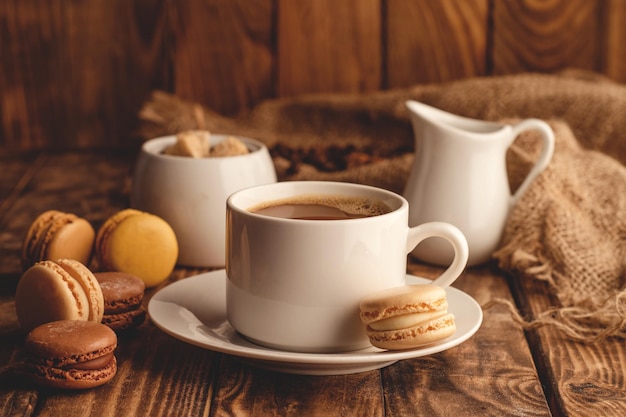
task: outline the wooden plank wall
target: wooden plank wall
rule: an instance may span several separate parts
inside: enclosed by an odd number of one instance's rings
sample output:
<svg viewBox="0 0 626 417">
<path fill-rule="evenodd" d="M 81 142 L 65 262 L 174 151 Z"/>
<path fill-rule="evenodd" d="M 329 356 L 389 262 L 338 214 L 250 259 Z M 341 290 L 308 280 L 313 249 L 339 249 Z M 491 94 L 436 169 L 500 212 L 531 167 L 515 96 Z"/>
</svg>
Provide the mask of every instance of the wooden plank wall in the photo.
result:
<svg viewBox="0 0 626 417">
<path fill-rule="evenodd" d="M 626 81 L 626 24 L 626 0 L 58 0 L 0 0 L 0 151 L 22 149 L 117 147 L 130 143 L 138 110 L 153 89 L 165 90 L 202 103 L 223 114 L 232 115 L 268 98 L 323 92 L 363 92 L 488 75 L 498 75 L 529 71 L 551 72 L 572 67 L 601 72 L 618 81 Z"/>
</svg>

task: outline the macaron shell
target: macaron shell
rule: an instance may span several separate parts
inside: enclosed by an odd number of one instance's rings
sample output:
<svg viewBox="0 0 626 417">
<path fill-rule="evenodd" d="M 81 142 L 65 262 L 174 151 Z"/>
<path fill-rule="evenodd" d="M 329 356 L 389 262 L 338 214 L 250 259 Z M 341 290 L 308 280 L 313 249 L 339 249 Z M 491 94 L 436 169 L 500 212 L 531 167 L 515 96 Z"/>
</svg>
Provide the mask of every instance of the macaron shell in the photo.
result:
<svg viewBox="0 0 626 417">
<path fill-rule="evenodd" d="M 31 374 L 31 380 L 35 384 L 52 388 L 77 390 L 94 388 L 102 385 L 113 379 L 117 372 L 117 361 L 114 356 L 107 366 L 96 370 L 89 370 L 54 368 L 41 365 L 30 364 L 27 367 Z"/>
<path fill-rule="evenodd" d="M 26 368 L 30 370 L 32 379 L 37 383 L 51 387 L 67 389 L 81 389 L 90 388 L 104 384 L 115 376 L 117 369 L 116 359 L 114 353 L 117 346 L 117 336 L 110 328 L 99 323 L 88 321 L 62 320 L 44 324 L 34 329 L 28 334 L 24 346 L 25 350 L 28 354 L 28 364 Z"/>
<path fill-rule="evenodd" d="M 89 301 L 81 285 L 68 273 L 62 267 L 51 261 L 42 261 L 27 269 L 18 282 L 15 295 L 15 308 L 21 326 L 26 332 L 41 324 L 61 319 L 78 320 L 86 320 L 89 316 Z"/>
<path fill-rule="evenodd" d="M 417 284 L 415 285 L 408 285 L 392 288 L 375 293 L 362 299 L 360 303 L 360 316 L 363 323 L 368 324 L 375 321 L 399 315 L 414 313 L 438 311 L 445 311 L 447 308 L 447 297 L 444 289 L 438 286 L 430 284 Z"/>
<path fill-rule="evenodd" d="M 448 313 L 439 317 L 409 328 L 384 331 L 376 331 L 368 327 L 367 334 L 372 345 L 383 349 L 396 350 L 410 349 L 422 346 L 442 340 L 454 334 L 456 330 L 456 326 L 453 313 Z"/>
<path fill-rule="evenodd" d="M 56 262 L 71 275 L 81 286 L 88 299 L 89 309 L 89 315 L 87 320 L 99 322 L 101 321 L 104 313 L 104 299 L 101 287 L 98 281 L 92 272 L 84 265 L 77 260 L 69 259 L 60 259 Z"/>
<path fill-rule="evenodd" d="M 147 287 L 155 286 L 167 278 L 173 270 L 178 256 L 178 246 L 175 234 L 169 224 L 159 217 L 146 213 L 141 213 L 126 217 L 108 233 L 108 237 L 101 242 L 101 249 L 103 266 L 105 270 L 126 272 L 137 276 L 142 279 Z"/>
<path fill-rule="evenodd" d="M 56 260 L 63 258 L 73 259 L 85 265 L 89 264 L 92 256 L 95 237 L 95 232 L 91 224 L 84 219 L 80 218 L 76 218 L 70 222 L 63 225 L 54 233 L 50 242 L 46 245 L 45 250 L 43 255 L 44 259 Z"/>
<path fill-rule="evenodd" d="M 27 335 L 24 345 L 25 350 L 30 354 L 32 362 L 54 367 L 63 367 L 92 360 L 113 352 L 117 346 L 117 335 L 110 329 L 100 323 L 89 321 L 67 320 L 52 321 L 36 327 Z"/>
<path fill-rule="evenodd" d="M 105 303 L 105 314 L 101 322 L 116 331 L 121 331 L 136 327 L 140 325 L 145 321 L 146 313 L 142 306 L 142 302 L 144 294 L 145 286 L 144 282 L 134 275 L 121 272 L 98 272 L 94 274 L 98 281 L 103 292 Z"/>
<path fill-rule="evenodd" d="M 95 243 L 96 255 L 101 263 L 106 263 L 106 243 L 110 235 L 117 225 L 130 216 L 141 214 L 141 211 L 134 209 L 124 209 L 109 217 L 103 224 L 98 231 Z"/>
<path fill-rule="evenodd" d="M 74 214 L 59 212 L 50 219 L 45 227 L 45 232 L 39 239 L 31 255 L 35 261 L 48 259 L 46 256 L 47 250 L 55 235 L 64 227 L 78 218 Z"/>
<path fill-rule="evenodd" d="M 66 213 L 56 210 L 48 210 L 37 217 L 27 232 L 22 249 L 22 265 L 24 270 L 41 260 L 55 260 L 61 258 L 75 259 L 84 264 L 89 264 L 92 256 L 95 237 L 95 231 L 89 222 L 71 213 Z"/>
<path fill-rule="evenodd" d="M 140 326 L 145 321 L 146 313 L 143 308 L 137 308 L 137 309 L 117 314 L 105 314 L 103 318 L 102 323 L 117 332 L 123 331 Z"/>
<path fill-rule="evenodd" d="M 118 314 L 133 310 L 141 306 L 145 289 L 145 284 L 141 279 L 134 275 L 121 272 L 96 272 L 94 275 L 98 281 L 104 297 L 105 309 L 105 314 Z"/>
<path fill-rule="evenodd" d="M 42 233 L 43 226 L 47 223 L 49 218 L 55 215 L 59 211 L 53 210 L 48 210 L 38 215 L 36 219 L 32 222 L 24 238 L 22 248 L 22 258 L 27 257 L 30 249 L 36 241 L 36 237 Z"/>
<path fill-rule="evenodd" d="M 47 231 L 54 218 L 62 215 L 62 212 L 55 210 L 49 210 L 40 214 L 32 223 L 24 239 L 22 250 L 22 265 L 24 269 L 26 269 L 38 261 L 37 257 L 35 254 L 36 250 Z"/>
</svg>

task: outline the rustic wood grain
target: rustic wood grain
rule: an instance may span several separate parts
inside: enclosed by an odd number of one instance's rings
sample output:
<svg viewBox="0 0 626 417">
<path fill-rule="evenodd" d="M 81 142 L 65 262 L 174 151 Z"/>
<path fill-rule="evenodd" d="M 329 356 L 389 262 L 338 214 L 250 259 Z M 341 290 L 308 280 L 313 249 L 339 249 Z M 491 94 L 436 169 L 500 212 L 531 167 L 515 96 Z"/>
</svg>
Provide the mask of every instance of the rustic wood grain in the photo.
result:
<svg viewBox="0 0 626 417">
<path fill-rule="evenodd" d="M 622 0 L 608 0 L 602 3 L 604 7 L 602 28 L 605 29 L 603 33 L 604 52 L 602 56 L 603 66 L 603 72 L 613 79 L 622 83 L 626 82 L 626 48 L 623 47 L 626 45 L 626 25 L 624 25 L 624 21 L 626 14 L 626 3 Z"/>
<path fill-rule="evenodd" d="M 550 72 L 568 68 L 595 70 L 623 83 L 626 79 L 626 30 L 622 23 L 626 17 L 626 7 L 622 0 L 523 0 L 501 1 L 479 0 L 350 0 L 338 2 L 331 0 L 233 0 L 118 0 L 62 1 L 29 0 L 0 2 L 0 21 L 4 23 L 0 40 L 0 147 L 10 149 L 68 149 L 134 146 L 138 110 L 153 89 L 164 90 L 204 104 L 219 113 L 231 115 L 247 109 L 265 99 L 320 92 L 362 92 L 485 75 L 496 75 L 530 71 Z"/>
<path fill-rule="evenodd" d="M 159 70 L 164 64 L 160 52 L 162 39 L 160 30 L 161 20 L 160 14 L 161 0 L 150 0 L 140 2 L 106 1 L 88 2 L 69 2 L 62 23 L 66 33 L 60 41 L 61 65 L 58 72 L 63 73 L 61 102 L 66 106 L 66 122 L 75 133 L 76 144 L 68 143 L 66 147 L 86 148 L 96 146 L 118 146 L 126 144 L 129 134 L 135 126 L 137 112 L 146 96 L 154 86 L 152 77 L 160 74 Z M 94 132 L 101 133 L 97 141 L 93 139 Z M 71 136 L 62 141 L 71 141 Z"/>
<path fill-rule="evenodd" d="M 2 106 L 0 144 L 25 149 L 46 147 L 69 148 L 108 146 L 119 146 L 127 140 L 136 120 L 136 112 L 147 93 L 158 84 L 153 84 L 151 73 L 162 66 L 154 32 L 159 23 L 158 13 L 160 0 L 136 2 L 117 1 L 109 2 L 52 2 L 35 0 L 23 2 L 1 2 L 0 7 L 0 20 L 7 23 L 4 34 L 0 39 L 2 69 L 0 73 L 0 93 Z"/>
<path fill-rule="evenodd" d="M 168 31 L 172 41 L 171 50 L 167 50 L 169 63 L 172 67 L 173 91 L 183 98 L 198 101 L 221 113 L 231 114 L 247 108 L 264 98 L 269 98 L 273 96 L 274 47 L 273 42 L 273 12 L 271 0 L 190 0 L 187 1 L 168 2 L 167 9 L 169 26 Z"/>
<path fill-rule="evenodd" d="M 558 0 L 554 1 L 530 0 L 528 1 L 493 1 L 493 53 L 492 58 L 493 74 L 505 74 L 529 71 L 550 72 L 569 67 L 600 71 L 602 49 L 600 36 L 601 28 L 600 2 L 581 0 Z"/>
<path fill-rule="evenodd" d="M 383 415 L 382 383 L 379 372 L 373 371 L 351 375 L 323 376 L 291 375 L 265 371 L 243 364 L 231 357 L 227 356 L 223 358 L 214 399 L 214 416 L 270 416 L 274 415 L 287 416 L 315 416 L 324 417 L 332 415 L 375 416 Z"/>
<path fill-rule="evenodd" d="M 401 362 L 383 371 L 383 378 L 390 386 L 402 386 L 406 389 L 386 399 L 389 415 L 416 415 L 414 410 L 429 410 L 429 415 L 436 416 L 519 415 L 550 416 L 541 383 L 533 365 L 533 360 L 522 328 L 512 321 L 508 310 L 499 305 L 485 311 L 483 323 L 476 336 L 464 343 L 445 352 L 420 359 Z M 496 298 L 512 300 L 508 284 L 493 264 L 466 269 L 453 285 L 472 296 L 479 304 L 483 305 Z M 441 273 L 440 269 L 413 263 L 408 268 L 415 275 L 434 278 Z M 420 381 L 416 384 L 412 383 L 413 378 Z"/>
<path fill-rule="evenodd" d="M 64 120 L 63 107 L 53 105 L 60 100 L 58 87 L 64 84 L 59 68 L 63 60 L 60 51 L 63 36 L 61 22 L 63 11 L 57 4 L 43 1 L 37 2 L 0 2 L 0 21 L 6 22 L 6 34 L 0 37 L 2 70 L 0 74 L 0 84 L 3 133 L 0 137 L 4 145 L 20 146 L 27 148 L 44 144 L 51 139 L 45 134 L 54 129 L 61 135 L 67 137 L 71 136 L 65 123 L 57 125 L 54 120 Z M 30 29 L 38 26 L 37 32 Z"/>
<path fill-rule="evenodd" d="M 390 88 L 404 87 L 420 83 L 431 83 L 448 81 L 461 78 L 487 74 L 488 0 L 454 0 L 409 2 L 402 0 L 391 0 L 386 3 L 386 22 L 385 26 L 386 44 L 386 52 L 384 60 L 386 76 L 386 86 Z"/>
<path fill-rule="evenodd" d="M 626 392 L 624 391 L 626 370 L 626 353 L 623 340 L 615 339 L 604 340 L 597 343 L 585 343 L 573 341 L 554 328 L 544 327 L 529 333 L 529 338 L 539 370 L 548 379 L 555 382 L 546 386 L 547 395 L 555 416 L 585 417 L 590 416 L 611 416 L 626 415 Z M 514 286 L 521 306 L 529 318 L 535 317 L 557 303 L 552 297 L 548 297 L 549 291 L 545 283 L 529 279 L 514 280 Z"/>
<path fill-rule="evenodd" d="M 13 204 L 36 170 L 39 165 L 44 161 L 36 156 L 39 156 L 33 152 L 28 154 L 4 155 L 0 155 L 0 166 L 2 169 L 2 174 L 0 177 L 0 219 L 2 219 L 6 210 Z"/>
<path fill-rule="evenodd" d="M 276 71 L 278 96 L 291 96 L 305 93 L 328 92 L 361 92 L 381 89 L 381 29 L 380 0 L 307 0 L 303 1 L 277 0 L 277 66 Z"/>
</svg>

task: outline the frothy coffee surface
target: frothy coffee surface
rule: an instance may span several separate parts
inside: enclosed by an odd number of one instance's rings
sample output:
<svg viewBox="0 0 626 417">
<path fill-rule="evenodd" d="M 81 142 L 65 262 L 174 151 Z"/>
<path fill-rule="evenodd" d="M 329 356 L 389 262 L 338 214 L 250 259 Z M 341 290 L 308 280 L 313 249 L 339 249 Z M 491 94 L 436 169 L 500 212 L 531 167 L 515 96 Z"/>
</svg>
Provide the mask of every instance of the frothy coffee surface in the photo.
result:
<svg viewBox="0 0 626 417">
<path fill-rule="evenodd" d="M 312 220 L 336 220 L 356 218 L 370 217 L 388 213 L 392 211 L 387 205 L 380 201 L 362 197 L 357 197 L 338 195 L 309 194 L 311 195 L 303 195 L 265 202 L 253 207 L 249 208 L 248 211 L 273 217 Z"/>
</svg>

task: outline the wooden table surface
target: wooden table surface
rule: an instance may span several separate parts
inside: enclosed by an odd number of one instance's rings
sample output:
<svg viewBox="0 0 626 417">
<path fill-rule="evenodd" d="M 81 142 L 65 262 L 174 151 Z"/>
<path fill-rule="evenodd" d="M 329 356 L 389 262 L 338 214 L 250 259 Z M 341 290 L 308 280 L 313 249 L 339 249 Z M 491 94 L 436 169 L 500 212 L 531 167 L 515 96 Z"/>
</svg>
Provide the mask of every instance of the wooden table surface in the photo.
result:
<svg viewBox="0 0 626 417">
<path fill-rule="evenodd" d="M 108 384 L 91 390 L 74 392 L 41 389 L 15 377 L 15 369 L 22 357 L 24 334 L 20 331 L 15 312 L 13 297 L 21 271 L 19 255 L 23 238 L 30 223 L 42 211 L 53 208 L 78 214 L 88 219 L 97 228 L 110 214 L 129 206 L 130 178 L 135 157 L 134 153 L 56 153 L 0 154 L 0 395 L 0 415 L 5 416 L 266 416 L 352 416 L 626 416 L 626 346 L 623 340 L 609 340 L 594 345 L 570 341 L 553 329 L 546 328 L 525 332 L 513 320 L 507 309 L 499 305 L 485 310 L 483 325 L 473 337 L 456 347 L 425 357 L 400 361 L 382 369 L 347 375 L 325 376 L 292 375 L 258 369 L 230 356 L 187 344 L 162 332 L 149 319 L 136 331 L 120 336 L 117 354 L 119 368 L 116 377 Z M 515 302 L 527 316 L 543 310 L 554 301 L 540 284 L 508 276 L 492 264 L 468 269 L 454 285 L 483 305 L 496 297 Z M 432 278 L 439 270 L 410 261 L 408 269 L 412 273 Z M 205 271 L 177 268 L 165 285 Z M 147 291 L 146 304 L 159 288 Z"/>
</svg>

